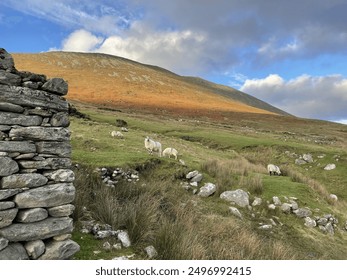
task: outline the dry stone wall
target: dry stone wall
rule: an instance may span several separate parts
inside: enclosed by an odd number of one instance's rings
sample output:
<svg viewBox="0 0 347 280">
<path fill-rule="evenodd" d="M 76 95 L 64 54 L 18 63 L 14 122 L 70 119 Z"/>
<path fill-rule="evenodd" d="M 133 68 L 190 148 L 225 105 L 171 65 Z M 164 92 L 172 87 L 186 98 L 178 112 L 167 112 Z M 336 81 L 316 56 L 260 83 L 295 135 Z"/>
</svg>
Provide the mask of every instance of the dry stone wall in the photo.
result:
<svg viewBox="0 0 347 280">
<path fill-rule="evenodd" d="M 20 72 L 15 69 L 13 58 L 4 49 L 0 48 L 0 260 L 43 259 L 70 259 L 79 249 L 79 245 L 70 239 L 73 228 L 73 221 L 71 217 L 74 210 L 75 189 L 73 184 L 74 174 L 71 168 L 71 152 L 68 110 L 68 103 L 63 96 L 67 94 L 68 88 L 67 82 L 60 78 L 47 79 L 44 75 L 40 75 L 28 72 Z"/>
</svg>

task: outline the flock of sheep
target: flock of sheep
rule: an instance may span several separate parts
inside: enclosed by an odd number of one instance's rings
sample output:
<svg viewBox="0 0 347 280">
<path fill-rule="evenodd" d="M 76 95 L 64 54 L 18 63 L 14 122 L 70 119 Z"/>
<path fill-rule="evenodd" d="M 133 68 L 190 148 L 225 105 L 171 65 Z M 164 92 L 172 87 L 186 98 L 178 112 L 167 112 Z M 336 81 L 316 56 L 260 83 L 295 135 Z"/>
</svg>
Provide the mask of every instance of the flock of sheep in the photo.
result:
<svg viewBox="0 0 347 280">
<path fill-rule="evenodd" d="M 145 147 L 151 156 L 154 152 L 158 153 L 159 158 L 160 157 L 162 156 L 171 158 L 172 155 L 177 161 L 178 157 L 178 152 L 175 148 L 169 147 L 163 150 L 162 152 L 162 144 L 159 142 L 155 141 L 149 137 L 147 135 L 144 141 Z M 121 131 L 112 131 L 111 134 L 112 137 L 123 139 L 124 137 L 123 132 L 128 132 L 127 128 L 123 127 L 122 130 L 122 132 Z"/>
<path fill-rule="evenodd" d="M 162 156 L 171 158 L 172 155 L 177 161 L 178 157 L 178 152 L 175 148 L 169 147 L 165 149 L 162 152 L 162 144 L 159 142 L 152 139 L 148 136 L 146 136 L 144 142 L 145 147 L 149 154 L 153 155 L 154 152 L 158 154 L 159 158 L 160 157 Z M 279 176 L 282 174 L 280 168 L 277 166 L 273 164 L 268 164 L 267 166 L 267 170 L 270 176 L 275 175 Z M 119 131 L 112 131 L 111 133 L 111 137 L 124 138 L 124 135 Z M 128 131 L 127 129 L 123 127 L 121 131 L 126 132 Z"/>
</svg>

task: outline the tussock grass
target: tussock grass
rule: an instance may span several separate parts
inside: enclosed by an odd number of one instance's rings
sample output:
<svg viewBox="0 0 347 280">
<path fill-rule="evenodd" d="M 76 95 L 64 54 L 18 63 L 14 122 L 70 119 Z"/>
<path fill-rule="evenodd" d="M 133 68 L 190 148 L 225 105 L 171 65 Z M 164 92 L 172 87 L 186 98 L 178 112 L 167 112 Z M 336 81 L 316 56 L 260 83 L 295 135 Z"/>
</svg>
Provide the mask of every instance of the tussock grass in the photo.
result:
<svg viewBox="0 0 347 280">
<path fill-rule="evenodd" d="M 202 171 L 207 173 L 215 179 L 218 190 L 217 194 L 220 195 L 224 191 L 230 189 L 230 187 L 238 185 L 247 189 L 252 193 L 258 195 L 263 192 L 262 179 L 260 173 L 265 173 L 266 169 L 262 166 L 257 164 L 250 163 L 247 159 L 239 156 L 234 159 L 228 160 L 224 160 L 212 159 L 204 162 L 201 166 Z"/>
<path fill-rule="evenodd" d="M 78 210 L 82 205 L 89 209 L 93 219 L 103 223 L 109 224 L 115 229 L 126 229 L 133 244 L 142 247 L 148 244 L 154 245 L 158 252 L 158 259 L 269 259 L 286 259 L 295 258 L 289 247 L 282 243 L 276 244 L 269 241 L 265 242 L 262 237 L 252 230 L 248 224 L 236 220 L 232 217 L 228 218 L 212 214 L 206 214 L 187 197 L 179 193 L 177 183 L 171 179 L 159 180 L 149 175 L 145 184 L 134 185 L 125 182 L 113 189 L 103 184 L 92 171 L 89 167 L 76 170 L 77 178 L 75 182 L 77 191 L 76 204 Z M 75 211 L 77 220 L 85 218 L 83 209 Z M 272 250 L 270 255 L 268 249 Z"/>
<path fill-rule="evenodd" d="M 239 183 L 240 186 L 246 189 L 252 194 L 256 195 L 260 195 L 263 193 L 264 189 L 262 180 L 262 176 L 259 174 L 252 174 L 254 175 L 246 176 L 241 176 Z"/>
<path fill-rule="evenodd" d="M 300 172 L 289 166 L 284 169 L 284 173 L 291 178 L 292 181 L 295 182 L 306 184 L 308 186 L 324 199 L 331 204 L 335 203 L 334 202 L 329 196 L 330 194 L 327 190 L 325 186 L 321 183 L 305 175 Z"/>
</svg>

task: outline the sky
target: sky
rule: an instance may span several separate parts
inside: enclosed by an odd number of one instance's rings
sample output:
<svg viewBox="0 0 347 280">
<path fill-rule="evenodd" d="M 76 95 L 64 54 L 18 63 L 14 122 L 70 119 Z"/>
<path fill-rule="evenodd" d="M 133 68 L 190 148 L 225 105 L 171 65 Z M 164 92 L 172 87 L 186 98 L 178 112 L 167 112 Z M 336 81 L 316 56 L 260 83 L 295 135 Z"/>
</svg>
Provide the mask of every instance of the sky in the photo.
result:
<svg viewBox="0 0 347 280">
<path fill-rule="evenodd" d="M 318 119 L 347 123 L 347 0 L 177 0 L 173 1 L 159 0 L 64 0 L 58 1 L 36 0 L 0 0 L 0 46 L 11 53 L 32 53 L 55 51 L 100 52 L 124 57 L 143 63 L 160 66 L 181 75 L 198 76 L 213 82 L 233 87 L 256 97 L 298 117 Z"/>
</svg>

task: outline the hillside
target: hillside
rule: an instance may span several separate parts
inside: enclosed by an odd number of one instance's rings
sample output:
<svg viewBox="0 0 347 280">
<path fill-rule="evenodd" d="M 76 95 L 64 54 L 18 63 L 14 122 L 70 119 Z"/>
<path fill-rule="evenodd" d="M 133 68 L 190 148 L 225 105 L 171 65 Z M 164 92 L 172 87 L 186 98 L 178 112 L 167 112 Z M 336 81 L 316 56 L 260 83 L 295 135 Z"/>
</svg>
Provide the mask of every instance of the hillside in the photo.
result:
<svg viewBox="0 0 347 280">
<path fill-rule="evenodd" d="M 86 102 L 119 109 L 135 109 L 148 110 L 152 112 L 166 113 L 170 112 L 177 115 L 204 116 L 215 118 L 222 118 L 230 112 L 237 112 L 287 115 L 286 113 L 262 101 L 229 87 L 219 85 L 197 78 L 179 76 L 169 71 L 159 67 L 143 64 L 119 57 L 103 54 L 56 52 L 34 54 L 13 54 L 17 70 L 46 74 L 49 77 L 62 77 L 69 82 L 69 90 L 68 99 L 76 101 Z"/>
<path fill-rule="evenodd" d="M 121 257 L 140 259 L 149 259 L 143 248 L 153 245 L 158 253 L 156 259 L 346 259 L 347 238 L 346 189 L 347 178 L 345 173 L 347 160 L 345 135 L 347 131 L 346 126 L 325 122 L 302 120 L 294 122 L 295 118 L 283 117 L 268 118 L 262 121 L 247 119 L 247 126 L 239 121 L 229 125 L 218 122 L 199 121 L 188 119 L 178 120 L 167 115 L 157 118 L 149 114 L 138 114 L 98 109 L 92 106 L 75 104 L 90 119 L 71 118 L 73 159 L 77 164 L 75 185 L 77 190 L 75 218 L 77 226 L 72 238 L 81 245 L 81 252 L 76 255 L 76 259 L 110 259 Z M 116 237 L 95 238 L 91 225 L 107 229 L 109 224 L 113 230 L 124 229 L 128 233 L 133 246 L 116 249 L 111 246 L 119 242 Z M 159 157 L 156 153 L 149 155 L 144 146 L 144 138 L 147 135 L 162 143 L 163 147 L 175 147 L 179 152 L 179 157 L 185 164 L 173 158 Z M 223 192 L 241 190 L 249 193 L 249 205 L 246 207 L 220 199 Z M 121 129 L 116 126 L 116 118 L 127 121 L 128 132 L 123 132 L 124 138 L 111 137 L 110 131 Z M 278 164 L 284 176 L 269 176 L 265 168 L 268 163 Z M 206 183 L 216 184 L 216 192 L 206 198 L 198 194 Z M 185 175 L 194 170 L 201 173 L 202 179 L 197 185 L 191 184 Z M 268 130 L 272 127 L 288 127 L 286 132 Z M 337 167 L 333 170 L 328 171 L 323 168 L 333 162 Z M 332 201 L 329 194 L 335 194 L 339 201 Z M 296 164 L 304 156 L 309 161 Z M 309 217 L 303 218 L 301 214 L 307 212 Z M 329 217 L 331 222 L 322 227 Z M 299 207 L 299 211 L 294 210 L 295 205 Z"/>
</svg>

